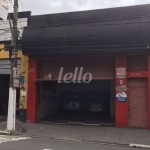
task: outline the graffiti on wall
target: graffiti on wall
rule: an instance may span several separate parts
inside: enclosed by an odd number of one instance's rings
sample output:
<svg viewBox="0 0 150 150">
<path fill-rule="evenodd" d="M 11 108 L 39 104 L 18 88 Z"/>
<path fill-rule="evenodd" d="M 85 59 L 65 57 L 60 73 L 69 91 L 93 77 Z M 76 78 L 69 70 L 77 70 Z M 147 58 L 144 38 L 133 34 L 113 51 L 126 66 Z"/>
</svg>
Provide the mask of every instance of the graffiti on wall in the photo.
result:
<svg viewBox="0 0 150 150">
<path fill-rule="evenodd" d="M 25 109 L 26 100 L 27 94 L 25 86 L 27 82 L 26 77 L 23 75 L 27 72 L 25 71 L 21 73 L 20 80 L 20 88 L 21 94 L 20 107 L 21 109 Z"/>
</svg>

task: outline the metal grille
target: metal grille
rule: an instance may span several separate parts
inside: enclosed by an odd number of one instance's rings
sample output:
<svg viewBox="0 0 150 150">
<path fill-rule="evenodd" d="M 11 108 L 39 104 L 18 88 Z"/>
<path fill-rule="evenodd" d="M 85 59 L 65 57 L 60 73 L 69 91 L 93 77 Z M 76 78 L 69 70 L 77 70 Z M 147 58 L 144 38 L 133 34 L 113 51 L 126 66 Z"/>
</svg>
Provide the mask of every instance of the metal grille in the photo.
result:
<svg viewBox="0 0 150 150">
<path fill-rule="evenodd" d="M 147 56 L 145 55 L 140 56 L 142 55 L 135 55 L 133 56 L 129 56 L 127 59 L 127 65 L 128 71 L 147 71 Z"/>
<path fill-rule="evenodd" d="M 148 128 L 148 98 L 147 83 L 147 79 L 129 79 L 128 82 L 128 90 L 129 108 L 129 117 L 128 119 L 129 123 L 129 127 L 138 128 Z"/>
<path fill-rule="evenodd" d="M 44 75 L 51 73 L 54 78 L 58 78 L 61 66 L 62 67 L 64 67 L 62 78 L 65 74 L 70 72 L 74 74 L 75 68 L 76 67 L 80 68 L 78 70 L 77 78 L 78 77 L 79 71 L 82 66 L 83 68 L 83 74 L 84 74 L 88 72 L 92 74 L 93 78 L 98 78 L 102 77 L 102 78 L 112 77 L 113 79 L 115 72 L 114 66 L 115 67 L 114 63 L 114 59 L 108 58 L 96 58 L 78 57 L 71 57 L 65 58 L 63 59 L 58 57 L 57 59 L 44 60 L 40 61 L 39 66 L 39 74 L 38 78 L 41 79 L 43 79 Z"/>
</svg>

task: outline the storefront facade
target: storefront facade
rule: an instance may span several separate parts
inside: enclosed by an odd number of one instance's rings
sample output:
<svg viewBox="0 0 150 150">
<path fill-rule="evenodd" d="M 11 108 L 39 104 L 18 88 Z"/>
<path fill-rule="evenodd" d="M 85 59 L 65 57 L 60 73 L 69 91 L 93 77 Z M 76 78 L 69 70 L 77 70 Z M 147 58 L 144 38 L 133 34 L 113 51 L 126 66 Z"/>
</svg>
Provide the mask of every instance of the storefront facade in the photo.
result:
<svg viewBox="0 0 150 150">
<path fill-rule="evenodd" d="M 55 114 L 59 112 L 61 94 L 64 92 L 85 93 L 83 92 L 102 93 L 107 92 L 110 96 L 106 105 L 107 113 L 100 119 L 114 120 L 116 127 L 125 128 L 145 128 L 150 129 L 150 96 L 148 91 L 150 90 L 150 62 L 149 43 L 150 45 L 148 30 L 150 25 L 147 21 L 148 19 L 150 5 L 142 5 L 144 6 L 139 6 L 101 10 L 82 12 L 71 13 L 31 17 L 31 26 L 25 29 L 23 39 L 23 53 L 29 57 L 28 68 L 28 89 L 26 121 L 32 123 L 37 123 L 39 120 Z M 36 22 L 36 19 L 41 21 L 38 26 L 35 26 Z M 99 17 L 101 19 L 96 21 Z M 146 17 L 140 17 L 144 15 Z M 86 14 L 86 19 L 84 18 Z"/>
<path fill-rule="evenodd" d="M 150 97 L 148 93 L 150 87 L 149 76 L 150 71 L 149 58 L 150 60 L 149 54 L 135 55 L 136 54 L 130 55 L 125 55 L 127 54 L 119 55 L 121 54 L 113 56 L 115 63 L 112 63 L 113 61 L 109 61 L 110 64 L 108 65 L 105 59 L 105 65 L 99 65 L 96 60 L 95 66 L 93 61 L 93 68 L 91 69 L 96 68 L 93 70 L 87 69 L 87 72 L 93 72 L 94 76 L 92 80 L 98 81 L 101 80 L 105 81 L 108 80 L 115 80 L 115 86 L 113 86 L 112 92 L 115 91 L 114 96 L 112 100 L 115 104 L 115 119 L 116 127 L 121 127 L 128 128 L 126 127 L 139 128 L 149 128 L 150 114 L 149 109 Z M 40 61 L 36 59 L 30 59 L 29 70 L 28 91 L 27 122 L 31 122 L 34 123 L 38 122 L 38 91 L 37 86 L 39 81 L 44 81 L 48 82 L 51 81 L 58 80 L 59 70 L 56 66 L 59 62 L 53 59 L 44 60 L 44 64 Z M 127 70 L 125 78 L 121 79 L 117 78 L 115 68 L 126 68 Z M 117 93 L 122 91 L 127 94 L 127 99 L 122 102 L 117 99 Z M 84 68 L 83 58 L 80 55 L 79 58 L 82 63 L 80 64 L 74 62 L 71 68 L 74 69 L 76 65 Z M 46 67 L 47 69 L 41 73 L 41 71 L 45 69 L 44 67 L 41 67 L 41 65 L 45 65 L 50 62 L 53 61 L 52 66 L 54 70 L 49 66 Z M 49 73 L 53 74 L 55 79 L 44 79 L 44 76 Z M 93 58 L 101 61 L 102 57 L 96 56 Z M 66 58 L 64 61 L 67 61 L 67 64 L 73 63 Z M 66 70 L 69 65 L 62 65 Z M 104 82 L 104 85 L 100 85 L 99 89 L 106 84 Z M 74 71 L 69 69 L 68 72 L 72 72 Z M 97 74 L 100 70 L 102 74 Z M 123 87 L 121 89 L 117 88 L 119 86 Z M 40 69 L 40 74 L 37 73 Z M 107 56 L 110 60 L 110 56 Z M 98 68 L 95 67 L 96 64 Z M 58 57 L 57 55 L 58 59 L 61 59 Z M 109 68 L 111 65 L 111 69 Z"/>
</svg>

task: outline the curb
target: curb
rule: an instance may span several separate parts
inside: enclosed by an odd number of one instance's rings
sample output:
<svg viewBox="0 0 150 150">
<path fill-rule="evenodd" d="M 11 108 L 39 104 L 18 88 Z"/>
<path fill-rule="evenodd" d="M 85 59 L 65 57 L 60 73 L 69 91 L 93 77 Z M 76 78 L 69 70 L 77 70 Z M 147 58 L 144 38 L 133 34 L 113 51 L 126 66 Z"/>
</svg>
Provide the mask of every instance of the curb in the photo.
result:
<svg viewBox="0 0 150 150">
<path fill-rule="evenodd" d="M 129 146 L 133 148 L 137 148 L 150 149 L 150 145 L 146 145 L 136 144 L 129 144 Z"/>
<path fill-rule="evenodd" d="M 39 138 L 42 138 L 55 140 L 70 141 L 82 142 L 86 143 L 99 144 L 106 145 L 115 146 L 124 147 L 139 148 L 146 149 L 150 149 L 150 145 L 134 144 L 129 144 L 117 143 L 109 142 L 93 141 L 83 140 L 75 139 L 65 138 L 57 137 L 53 137 L 43 136 L 33 135 L 25 134 L 20 136 L 24 137 L 37 138 L 41 139 Z M 11 132 L 5 131 L 0 131 L 0 135 L 11 135 Z"/>
<path fill-rule="evenodd" d="M 55 140 L 70 141 L 82 142 L 87 143 L 97 144 L 106 145 L 115 146 L 122 147 L 126 147 L 130 148 L 128 147 L 135 148 L 150 149 L 150 145 L 135 144 L 128 144 L 118 143 L 108 142 L 94 141 L 83 140 L 75 139 L 63 138 L 59 137 L 61 138 L 43 136 L 31 135 L 31 138 L 42 138 Z"/>
<path fill-rule="evenodd" d="M 11 135 L 11 132 L 5 131 L 0 131 L 0 135 Z"/>
<path fill-rule="evenodd" d="M 83 140 L 77 139 L 64 138 L 58 137 L 52 137 L 42 136 L 34 135 L 30 135 L 32 139 L 33 138 L 40 138 L 38 139 L 42 138 L 54 140 L 69 141 L 81 142 L 86 143 L 98 144 L 105 145 L 117 146 L 122 147 L 130 147 L 129 144 L 125 144 L 117 143 L 108 142 L 94 141 Z"/>
</svg>

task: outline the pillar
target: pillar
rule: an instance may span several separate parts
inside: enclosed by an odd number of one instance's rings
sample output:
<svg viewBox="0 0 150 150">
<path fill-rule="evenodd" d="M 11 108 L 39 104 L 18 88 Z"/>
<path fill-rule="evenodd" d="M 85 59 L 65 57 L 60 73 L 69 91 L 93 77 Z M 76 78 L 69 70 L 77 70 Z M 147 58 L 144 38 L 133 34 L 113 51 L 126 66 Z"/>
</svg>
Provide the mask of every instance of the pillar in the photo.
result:
<svg viewBox="0 0 150 150">
<path fill-rule="evenodd" d="M 117 97 L 116 99 L 116 127 L 123 128 L 127 128 L 128 126 L 128 101 L 127 103 L 128 99 L 127 99 L 123 102 L 118 101 Z M 119 67 L 127 68 L 127 63 L 126 56 L 124 55 L 118 55 L 117 57 L 116 55 L 116 59 L 115 66 L 117 68 L 121 68 Z M 116 87 L 118 86 L 122 86 L 127 87 L 127 77 L 125 76 L 124 80 L 123 78 L 123 83 L 120 82 L 120 78 L 119 80 L 117 77 L 116 75 L 115 83 Z M 119 91 L 120 90 L 116 89 L 116 96 L 117 94 Z M 124 90 L 126 91 L 122 91 L 126 94 L 127 94 L 127 90 Z"/>
<path fill-rule="evenodd" d="M 150 53 L 148 56 L 148 117 L 149 129 L 150 131 Z"/>
<path fill-rule="evenodd" d="M 37 60 L 35 59 L 30 58 L 29 60 L 28 73 L 28 91 L 27 106 L 27 118 L 26 118 L 28 123 L 36 123 L 37 121 L 37 91 L 36 84 L 35 80 L 37 79 Z"/>
</svg>

